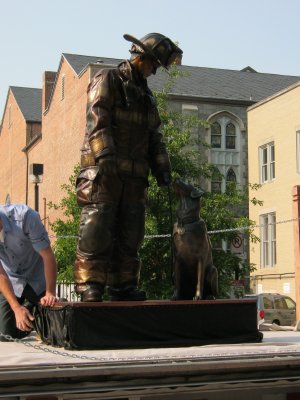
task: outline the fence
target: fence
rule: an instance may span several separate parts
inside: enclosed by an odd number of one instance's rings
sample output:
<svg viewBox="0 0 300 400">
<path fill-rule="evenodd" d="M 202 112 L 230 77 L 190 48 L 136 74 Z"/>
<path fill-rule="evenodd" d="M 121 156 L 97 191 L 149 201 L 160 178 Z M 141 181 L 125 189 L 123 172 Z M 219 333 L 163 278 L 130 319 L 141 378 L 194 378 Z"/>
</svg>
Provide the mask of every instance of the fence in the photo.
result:
<svg viewBox="0 0 300 400">
<path fill-rule="evenodd" d="M 75 289 L 75 284 L 71 282 L 58 282 L 57 285 L 57 297 L 68 301 L 77 301 L 79 300 L 79 296 L 76 294 Z"/>
</svg>

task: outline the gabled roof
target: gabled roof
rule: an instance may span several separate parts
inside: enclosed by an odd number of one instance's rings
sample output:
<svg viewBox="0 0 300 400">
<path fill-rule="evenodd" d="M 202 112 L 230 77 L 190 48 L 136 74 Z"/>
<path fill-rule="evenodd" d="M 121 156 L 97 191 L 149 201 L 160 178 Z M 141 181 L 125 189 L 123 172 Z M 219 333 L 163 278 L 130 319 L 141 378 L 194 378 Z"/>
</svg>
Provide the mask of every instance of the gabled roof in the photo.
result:
<svg viewBox="0 0 300 400">
<path fill-rule="evenodd" d="M 300 79 L 299 81 L 292 85 L 288 87 L 287 87 L 280 91 L 275 93 L 268 97 L 267 97 L 251 106 L 247 108 L 247 111 L 250 111 L 272 100 L 289 92 L 300 87 Z"/>
<path fill-rule="evenodd" d="M 10 90 L 11 90 L 22 113 L 26 121 L 35 122 L 41 122 L 42 118 L 42 89 L 10 86 Z"/>
<path fill-rule="evenodd" d="M 254 70 L 251 66 L 247 66 L 240 70 L 240 71 L 245 72 L 251 72 L 255 73 L 258 71 Z"/>
<path fill-rule="evenodd" d="M 77 74 L 78 75 L 83 71 L 88 64 L 95 64 L 99 61 L 99 64 L 113 65 L 118 65 L 122 60 L 120 59 L 110 58 L 91 56 L 79 55 L 66 53 L 62 53 L 63 57 L 67 60 Z"/>
<path fill-rule="evenodd" d="M 189 66 L 183 65 L 178 67 L 185 75 L 177 80 L 170 94 L 182 96 L 187 96 L 205 99 L 236 101 L 243 101 L 247 103 L 252 104 L 285 88 L 300 80 L 300 76 L 291 76 L 256 72 L 252 67 L 247 67 L 240 71 L 234 70 Z M 63 53 L 63 55 L 78 75 L 86 68 L 88 64 L 96 64 L 116 65 L 123 60 L 96 56 L 88 56 Z M 160 69 L 156 75 L 149 78 L 149 85 L 152 90 L 162 90 L 166 77 L 166 73 Z M 250 68 L 254 73 L 249 73 Z"/>
</svg>

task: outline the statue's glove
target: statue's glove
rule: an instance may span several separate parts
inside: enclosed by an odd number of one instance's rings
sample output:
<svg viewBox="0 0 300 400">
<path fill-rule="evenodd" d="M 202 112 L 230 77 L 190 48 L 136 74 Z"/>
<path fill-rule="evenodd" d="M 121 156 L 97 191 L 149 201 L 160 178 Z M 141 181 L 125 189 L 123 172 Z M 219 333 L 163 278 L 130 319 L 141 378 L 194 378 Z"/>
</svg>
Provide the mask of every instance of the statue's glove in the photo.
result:
<svg viewBox="0 0 300 400">
<path fill-rule="evenodd" d="M 101 157 L 97 162 L 98 167 L 99 165 L 99 171 L 100 175 L 113 175 L 117 174 L 117 166 L 116 159 L 115 157 L 111 155 L 106 155 L 108 156 Z"/>
<path fill-rule="evenodd" d="M 171 174 L 169 171 L 165 171 L 158 175 L 157 178 L 157 182 L 159 187 L 164 186 L 168 186 L 170 185 L 172 181 Z"/>
</svg>

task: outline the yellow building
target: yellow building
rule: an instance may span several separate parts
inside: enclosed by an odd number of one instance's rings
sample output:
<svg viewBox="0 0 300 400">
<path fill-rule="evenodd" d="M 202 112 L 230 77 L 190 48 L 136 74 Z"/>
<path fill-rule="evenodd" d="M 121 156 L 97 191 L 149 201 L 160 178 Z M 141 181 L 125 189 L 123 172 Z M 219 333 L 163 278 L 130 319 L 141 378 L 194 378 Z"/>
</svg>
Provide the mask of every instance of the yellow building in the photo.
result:
<svg viewBox="0 0 300 400">
<path fill-rule="evenodd" d="M 255 264 L 256 269 L 251 275 L 251 288 L 254 293 L 269 292 L 274 292 L 287 295 L 295 299 L 299 296 L 299 285 L 295 283 L 295 273 L 299 267 L 299 237 L 295 238 L 294 232 L 299 226 L 299 220 L 295 209 L 299 207 L 298 198 L 296 204 L 293 197 L 295 186 L 300 185 L 300 81 L 248 108 L 248 148 L 249 170 L 249 183 L 260 183 L 261 187 L 256 193 L 250 192 L 250 197 L 254 195 L 258 199 L 264 201 L 262 206 L 249 204 L 249 217 L 258 225 L 254 232 L 261 240 L 256 243 L 250 243 L 250 262 Z"/>
</svg>

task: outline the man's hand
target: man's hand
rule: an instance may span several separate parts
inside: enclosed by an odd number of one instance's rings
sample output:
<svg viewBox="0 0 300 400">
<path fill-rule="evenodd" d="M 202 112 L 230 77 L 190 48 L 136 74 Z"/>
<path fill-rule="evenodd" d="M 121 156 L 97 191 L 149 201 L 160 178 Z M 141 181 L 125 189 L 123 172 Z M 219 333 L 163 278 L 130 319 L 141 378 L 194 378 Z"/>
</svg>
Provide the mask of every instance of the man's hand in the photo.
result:
<svg viewBox="0 0 300 400">
<path fill-rule="evenodd" d="M 45 296 L 40 299 L 40 303 L 45 306 L 53 306 L 57 300 L 56 296 L 54 294 L 46 292 Z"/>
<path fill-rule="evenodd" d="M 16 323 L 16 327 L 21 330 L 24 331 L 31 331 L 33 328 L 31 321 L 35 320 L 34 319 L 33 315 L 31 314 L 27 308 L 20 305 L 13 308 L 13 310 L 15 315 Z"/>
<path fill-rule="evenodd" d="M 44 296 L 40 300 L 40 304 L 47 306 L 53 306 L 56 301 L 57 301 L 55 293 L 56 293 L 56 281 L 57 271 L 56 260 L 53 252 L 50 246 L 49 247 L 40 251 L 40 254 L 43 259 L 46 282 L 46 291 Z"/>
</svg>

